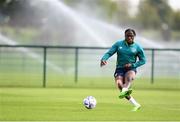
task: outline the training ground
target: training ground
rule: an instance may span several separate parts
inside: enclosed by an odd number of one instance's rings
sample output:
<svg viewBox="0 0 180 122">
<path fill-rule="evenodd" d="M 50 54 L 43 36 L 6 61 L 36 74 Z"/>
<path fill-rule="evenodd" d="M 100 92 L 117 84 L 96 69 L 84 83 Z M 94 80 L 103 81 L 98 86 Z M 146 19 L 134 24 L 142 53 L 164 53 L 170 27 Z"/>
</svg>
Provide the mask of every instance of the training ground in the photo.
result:
<svg viewBox="0 0 180 122">
<path fill-rule="evenodd" d="M 118 97 L 119 93 L 115 86 L 111 88 L 85 87 L 81 87 L 77 86 L 73 87 L 43 88 L 19 87 L 4 87 L 0 88 L 0 120 L 3 121 L 180 121 L 180 92 L 179 88 L 173 88 L 169 89 L 161 87 L 156 86 L 149 83 L 149 87 L 143 86 L 146 88 L 140 87 L 135 87 L 138 85 L 138 81 L 134 81 L 134 89 L 132 94 L 137 101 L 141 103 L 142 107 L 138 112 L 132 112 L 131 110 L 133 107 L 129 102 L 124 99 L 119 99 Z M 82 103 L 84 98 L 89 95 L 94 96 L 97 100 L 97 105 L 95 109 L 90 110 L 85 108 Z M 108 83 L 114 84 L 113 80 Z"/>
</svg>

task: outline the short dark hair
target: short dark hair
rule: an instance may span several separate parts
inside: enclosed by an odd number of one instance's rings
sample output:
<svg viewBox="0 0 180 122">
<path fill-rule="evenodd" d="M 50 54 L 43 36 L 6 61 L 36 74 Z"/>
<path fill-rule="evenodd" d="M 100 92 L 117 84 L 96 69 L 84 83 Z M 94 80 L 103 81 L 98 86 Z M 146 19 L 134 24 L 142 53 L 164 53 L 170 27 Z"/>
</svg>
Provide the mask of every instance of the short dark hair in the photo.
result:
<svg viewBox="0 0 180 122">
<path fill-rule="evenodd" d="M 130 31 L 133 32 L 134 36 L 136 36 L 136 33 L 134 29 L 129 28 L 125 30 L 125 34 Z"/>
</svg>

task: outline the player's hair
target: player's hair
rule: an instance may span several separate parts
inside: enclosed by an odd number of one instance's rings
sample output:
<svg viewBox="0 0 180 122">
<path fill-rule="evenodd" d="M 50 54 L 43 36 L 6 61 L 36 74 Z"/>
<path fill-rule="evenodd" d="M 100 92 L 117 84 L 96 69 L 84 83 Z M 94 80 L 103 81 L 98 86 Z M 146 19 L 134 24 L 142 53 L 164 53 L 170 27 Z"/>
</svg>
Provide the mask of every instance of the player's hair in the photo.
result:
<svg viewBox="0 0 180 122">
<path fill-rule="evenodd" d="M 127 32 L 133 32 L 134 36 L 136 36 L 136 33 L 134 29 L 129 28 L 125 30 L 125 36 Z"/>
</svg>

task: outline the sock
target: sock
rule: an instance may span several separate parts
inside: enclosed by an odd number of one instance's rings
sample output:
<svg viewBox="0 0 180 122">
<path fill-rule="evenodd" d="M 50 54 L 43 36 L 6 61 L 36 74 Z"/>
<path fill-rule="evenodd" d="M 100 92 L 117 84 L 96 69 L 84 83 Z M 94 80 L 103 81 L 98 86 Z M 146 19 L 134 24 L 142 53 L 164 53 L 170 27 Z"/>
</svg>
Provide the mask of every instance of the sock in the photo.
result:
<svg viewBox="0 0 180 122">
<path fill-rule="evenodd" d="M 128 91 L 128 88 L 124 88 L 123 87 L 122 92 L 127 91 Z"/>
<path fill-rule="evenodd" d="M 136 101 L 131 95 L 131 99 L 130 97 L 129 102 L 133 104 L 135 106 L 140 106 L 140 104 L 136 102 Z"/>
</svg>

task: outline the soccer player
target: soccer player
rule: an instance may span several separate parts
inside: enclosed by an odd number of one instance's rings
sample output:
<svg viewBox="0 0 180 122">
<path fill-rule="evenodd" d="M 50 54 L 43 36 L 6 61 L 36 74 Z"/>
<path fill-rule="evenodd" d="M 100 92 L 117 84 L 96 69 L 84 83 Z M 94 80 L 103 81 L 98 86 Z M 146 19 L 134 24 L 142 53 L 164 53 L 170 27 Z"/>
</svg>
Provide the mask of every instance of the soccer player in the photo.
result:
<svg viewBox="0 0 180 122">
<path fill-rule="evenodd" d="M 136 68 L 140 67 L 140 66 L 145 64 L 146 60 L 146 59 L 143 48 L 138 44 L 134 41 L 134 37 L 136 36 L 136 32 L 132 29 L 129 29 L 125 30 L 125 39 L 119 40 L 105 53 L 101 60 L 100 65 L 101 67 L 107 64 L 107 60 L 114 54 L 116 53 L 117 55 L 116 69 L 114 74 L 115 82 L 117 86 L 120 91 L 119 99 L 125 98 L 131 103 L 134 105 L 133 111 L 137 111 L 141 106 L 130 94 L 132 93 L 132 89 L 130 87 L 134 79 L 137 72 Z M 137 59 L 138 57 L 138 61 Z"/>
</svg>

